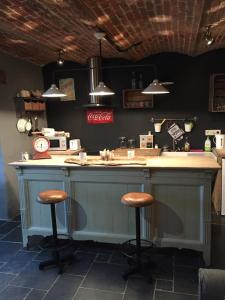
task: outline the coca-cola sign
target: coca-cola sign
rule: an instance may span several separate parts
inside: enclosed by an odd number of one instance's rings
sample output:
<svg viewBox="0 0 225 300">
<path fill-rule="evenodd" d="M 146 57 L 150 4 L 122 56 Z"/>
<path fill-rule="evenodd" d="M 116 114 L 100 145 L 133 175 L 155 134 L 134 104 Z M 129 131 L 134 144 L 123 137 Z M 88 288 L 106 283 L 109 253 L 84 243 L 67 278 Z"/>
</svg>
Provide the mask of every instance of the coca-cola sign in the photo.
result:
<svg viewBox="0 0 225 300">
<path fill-rule="evenodd" d="M 86 115 L 88 125 L 89 124 L 98 124 L 109 123 L 113 123 L 114 120 L 113 115 L 113 110 L 111 109 L 88 109 Z"/>
</svg>

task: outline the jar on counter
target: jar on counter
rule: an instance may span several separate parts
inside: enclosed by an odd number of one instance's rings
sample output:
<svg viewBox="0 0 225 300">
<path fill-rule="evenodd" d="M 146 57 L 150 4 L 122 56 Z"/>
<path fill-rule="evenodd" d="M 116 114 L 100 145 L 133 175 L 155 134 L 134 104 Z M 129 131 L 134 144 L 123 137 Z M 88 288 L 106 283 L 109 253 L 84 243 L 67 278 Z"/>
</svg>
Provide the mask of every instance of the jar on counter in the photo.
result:
<svg viewBox="0 0 225 300">
<path fill-rule="evenodd" d="M 129 139 L 128 142 L 128 148 L 134 149 L 136 146 L 136 140 L 134 139 Z"/>
<path fill-rule="evenodd" d="M 125 137 L 119 137 L 119 148 L 127 148 L 127 138 Z"/>
</svg>

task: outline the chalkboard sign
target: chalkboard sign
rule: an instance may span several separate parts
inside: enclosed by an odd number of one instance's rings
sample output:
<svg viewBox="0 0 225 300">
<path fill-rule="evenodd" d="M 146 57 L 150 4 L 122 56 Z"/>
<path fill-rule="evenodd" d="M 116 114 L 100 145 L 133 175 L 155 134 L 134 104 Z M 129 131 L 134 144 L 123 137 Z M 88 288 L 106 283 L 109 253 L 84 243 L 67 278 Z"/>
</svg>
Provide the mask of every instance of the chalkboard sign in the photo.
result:
<svg viewBox="0 0 225 300">
<path fill-rule="evenodd" d="M 209 100 L 209 111 L 212 112 L 225 112 L 225 73 L 220 73 L 222 74 L 212 74 L 210 77 L 210 81 Z"/>
</svg>

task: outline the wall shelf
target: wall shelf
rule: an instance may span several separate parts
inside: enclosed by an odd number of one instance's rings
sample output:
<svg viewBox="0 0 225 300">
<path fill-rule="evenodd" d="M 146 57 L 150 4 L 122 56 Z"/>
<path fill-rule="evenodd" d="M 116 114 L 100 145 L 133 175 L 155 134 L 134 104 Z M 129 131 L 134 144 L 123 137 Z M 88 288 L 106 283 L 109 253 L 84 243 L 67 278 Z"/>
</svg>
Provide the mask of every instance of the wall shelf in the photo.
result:
<svg viewBox="0 0 225 300">
<path fill-rule="evenodd" d="M 149 94 L 143 94 L 141 93 L 142 89 L 125 89 L 127 90 L 123 90 L 123 108 L 128 109 L 153 108 L 153 95 Z"/>
<path fill-rule="evenodd" d="M 16 105 L 18 111 L 33 112 L 41 112 L 46 111 L 46 103 L 45 98 L 39 97 L 15 97 Z"/>
<path fill-rule="evenodd" d="M 209 111 L 212 112 L 225 112 L 225 73 L 220 73 L 222 74 L 212 74 L 210 77 L 210 81 L 209 100 Z"/>
</svg>

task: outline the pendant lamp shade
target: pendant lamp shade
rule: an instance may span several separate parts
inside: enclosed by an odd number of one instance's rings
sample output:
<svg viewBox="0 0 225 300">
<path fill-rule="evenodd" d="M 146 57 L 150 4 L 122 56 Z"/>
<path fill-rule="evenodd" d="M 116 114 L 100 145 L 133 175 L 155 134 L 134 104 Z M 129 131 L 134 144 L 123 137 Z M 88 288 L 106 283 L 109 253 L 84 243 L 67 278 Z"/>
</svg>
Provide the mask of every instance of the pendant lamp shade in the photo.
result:
<svg viewBox="0 0 225 300">
<path fill-rule="evenodd" d="M 156 78 L 152 83 L 150 83 L 148 87 L 141 92 L 144 94 L 164 94 L 169 93 L 169 90 L 168 90 L 160 83 L 159 82 Z"/>
<path fill-rule="evenodd" d="M 99 96 L 114 95 L 115 93 L 109 88 L 103 83 L 105 82 L 99 82 L 99 84 L 95 87 L 93 91 L 88 94 L 94 96 Z"/>
<path fill-rule="evenodd" d="M 55 97 L 63 97 L 67 96 L 67 95 L 60 91 L 55 84 L 52 84 L 49 89 L 45 91 L 42 95 L 44 97 L 54 98 Z"/>
</svg>

